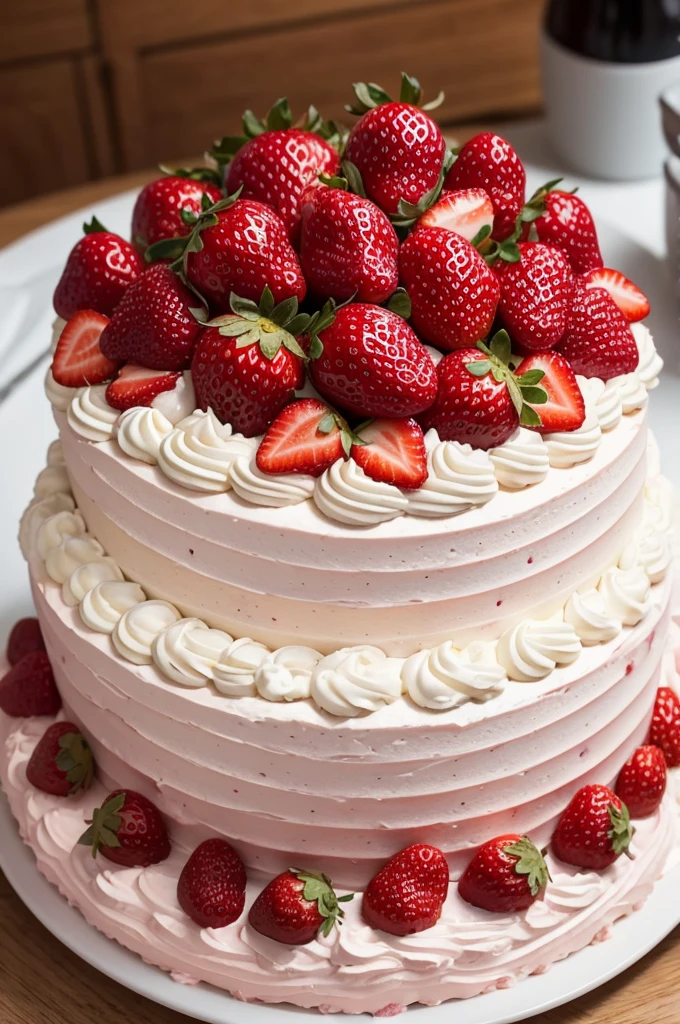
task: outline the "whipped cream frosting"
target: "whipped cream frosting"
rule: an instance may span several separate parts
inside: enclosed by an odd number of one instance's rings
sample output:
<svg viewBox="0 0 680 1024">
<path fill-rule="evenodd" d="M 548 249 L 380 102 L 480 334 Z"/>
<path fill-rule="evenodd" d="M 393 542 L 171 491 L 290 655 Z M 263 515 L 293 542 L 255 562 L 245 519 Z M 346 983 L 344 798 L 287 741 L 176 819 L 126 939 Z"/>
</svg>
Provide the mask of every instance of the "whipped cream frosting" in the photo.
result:
<svg viewBox="0 0 680 1024">
<path fill-rule="evenodd" d="M 79 610 L 82 621 L 90 629 L 99 633 L 111 634 L 123 616 L 134 607 L 146 601 L 146 595 L 140 586 L 136 583 L 113 580 L 103 580 L 95 585 L 92 589 L 85 593 L 81 601 Z M 135 654 L 138 647 L 134 647 Z"/>
<path fill-rule="evenodd" d="M 76 568 L 69 578 L 62 585 L 62 598 L 65 604 L 72 607 L 79 605 L 86 595 L 99 584 L 108 581 L 123 581 L 123 574 L 113 559 L 103 556 L 100 561 L 82 564 Z"/>
<path fill-rule="evenodd" d="M 65 464 L 61 463 L 53 463 L 47 465 L 38 475 L 34 487 L 34 499 L 41 500 L 56 494 L 70 494 L 71 486 Z"/>
<path fill-rule="evenodd" d="M 648 402 L 648 393 L 644 383 L 636 371 L 628 374 L 613 378 L 609 385 L 618 387 L 624 416 L 630 414 L 646 406 Z"/>
<path fill-rule="evenodd" d="M 196 409 L 196 402 L 192 379 L 190 371 L 184 371 L 173 389 L 162 392 L 152 400 L 151 407 L 160 413 L 174 426 L 187 417 Z"/>
<path fill-rule="evenodd" d="M 153 644 L 158 635 L 181 618 L 180 612 L 169 602 L 161 600 L 149 600 L 134 605 L 123 614 L 116 624 L 112 633 L 113 644 L 122 657 L 136 665 L 151 664 Z"/>
<path fill-rule="evenodd" d="M 606 382 L 593 379 L 591 383 L 591 392 L 595 397 L 595 409 L 602 432 L 608 432 L 616 428 L 620 422 L 623 415 L 623 408 L 621 390 L 616 377 Z"/>
<path fill-rule="evenodd" d="M 498 484 L 506 490 L 517 490 L 541 483 L 548 475 L 550 468 L 549 449 L 542 437 L 538 432 L 519 427 L 504 444 L 493 449 L 489 453 Z"/>
<path fill-rule="evenodd" d="M 440 441 L 435 430 L 429 430 L 424 441 L 428 450 L 428 478 L 420 489 L 407 492 L 408 504 L 407 511 L 412 514 L 428 517 L 452 516 L 489 502 L 498 491 L 498 485 L 491 460 L 486 452 L 457 442 Z"/>
<path fill-rule="evenodd" d="M 659 377 L 664 365 L 663 360 L 657 351 L 649 328 L 643 322 L 631 323 L 631 329 L 638 348 L 639 360 L 635 373 L 648 391 L 657 387 L 659 383 Z"/>
<path fill-rule="evenodd" d="M 59 316 L 56 316 L 52 324 L 50 347 L 50 351 L 54 352 L 64 327 L 66 326 L 66 320 Z"/>
<path fill-rule="evenodd" d="M 230 468 L 229 479 L 235 493 L 247 503 L 272 507 L 282 507 L 297 504 L 310 498 L 314 492 L 315 478 L 305 474 L 267 474 L 258 469 L 255 459 L 246 455 L 236 458 Z"/>
<path fill-rule="evenodd" d="M 268 654 L 261 660 L 254 674 L 254 681 L 257 692 L 267 700 L 276 702 L 301 700 L 310 697 L 312 675 L 321 656 L 316 650 L 307 647 L 290 645 Z"/>
<path fill-rule="evenodd" d="M 67 411 L 68 422 L 72 429 L 80 436 L 90 441 L 100 443 L 108 440 L 114 437 L 116 423 L 119 417 L 119 412 L 108 405 L 105 395 L 107 389 L 106 385 L 98 385 L 82 388 L 77 391 L 70 404 Z"/>
<path fill-rule="evenodd" d="M 43 523 L 49 518 L 62 511 L 71 512 L 75 511 L 75 501 L 70 493 L 56 492 L 39 500 L 34 500 L 26 509 L 21 519 L 19 535 L 20 547 L 25 558 L 29 558 L 29 554 L 35 547 L 38 534 Z"/>
<path fill-rule="evenodd" d="M 161 439 L 157 456 L 158 466 L 169 479 L 189 489 L 209 493 L 218 493 L 226 490 L 231 486 L 229 470 L 234 460 L 243 455 L 251 455 L 257 442 L 233 431 L 229 424 L 221 424 L 211 409 L 205 412 L 197 411 L 182 421 Z"/>
<path fill-rule="evenodd" d="M 62 511 L 46 519 L 39 528 L 36 539 L 36 550 L 39 558 L 46 562 L 48 554 L 53 550 L 59 547 L 67 536 L 74 537 L 83 536 L 86 532 L 85 523 L 79 511 Z"/>
<path fill-rule="evenodd" d="M 378 648 L 367 646 L 341 649 L 321 659 L 314 669 L 311 681 L 311 694 L 318 706 L 332 715 L 343 717 L 355 717 L 363 713 L 374 712 L 398 699 L 402 691 L 401 672 L 403 659 L 389 658 Z"/>
<path fill-rule="evenodd" d="M 468 701 L 483 702 L 502 693 L 507 681 L 505 669 L 497 661 L 494 644 L 476 641 L 459 651 L 450 643 L 444 643 L 429 651 L 422 651 L 406 659 L 402 672 L 402 678 L 406 692 L 418 706 L 435 710 L 446 710 L 457 707 Z"/>
<path fill-rule="evenodd" d="M 409 500 L 400 489 L 390 484 L 372 480 L 352 458 L 347 460 L 339 459 L 317 479 L 313 493 L 314 502 L 319 510 L 329 518 L 348 525 L 368 526 L 391 520 L 404 514 L 408 507 Z"/>
<path fill-rule="evenodd" d="M 584 646 L 591 646 L 608 642 L 616 638 L 622 629 L 622 623 L 610 614 L 605 596 L 595 588 L 589 588 L 581 592 L 576 592 L 569 599 L 566 605 L 564 614 L 565 622 L 571 625 Z"/>
<path fill-rule="evenodd" d="M 105 554 L 103 548 L 96 539 L 86 533 L 79 536 L 64 535 L 58 546 L 49 551 L 45 559 L 45 567 L 48 574 L 53 581 L 60 584 L 65 583 L 79 566 L 101 560 Z M 64 515 L 69 513 L 59 513 Z"/>
<path fill-rule="evenodd" d="M 52 441 L 48 447 L 46 458 L 47 465 L 52 466 L 65 465 L 65 458 L 61 442 L 59 439 Z"/>
<path fill-rule="evenodd" d="M 234 641 L 222 651 L 212 670 L 213 681 L 218 691 L 230 697 L 256 696 L 255 679 L 258 669 L 271 652 L 266 646 L 247 637 L 244 637 Z"/>
<path fill-rule="evenodd" d="M 164 437 L 173 430 L 173 425 L 160 410 L 154 407 L 131 407 L 122 413 L 116 425 L 116 438 L 121 449 L 132 458 L 153 465 L 157 464 L 160 445 Z"/>
<path fill-rule="evenodd" d="M 213 671 L 222 653 L 233 643 L 233 639 L 229 634 L 217 629 L 211 629 L 198 618 L 182 618 L 158 634 L 152 643 L 152 657 L 158 668 L 170 679 L 185 686 L 203 686 L 207 680 L 212 679 Z"/>
<path fill-rule="evenodd" d="M 546 621 L 524 621 L 508 631 L 500 638 L 497 647 L 497 656 L 500 663 L 505 669 L 509 678 L 519 682 L 532 682 L 546 677 L 558 666 L 569 665 L 577 659 L 581 651 L 581 641 L 571 622 L 554 619 Z"/>
<path fill-rule="evenodd" d="M 584 398 L 585 406 L 585 418 L 583 423 L 577 430 L 548 433 L 543 436 L 547 447 L 550 465 L 555 468 L 564 469 L 592 459 L 600 445 L 602 438 L 602 430 L 596 405 L 599 380 L 595 379 L 592 385 L 590 379 L 577 376 L 577 380 Z"/>
<path fill-rule="evenodd" d="M 77 394 L 78 389 L 74 388 L 70 388 L 60 384 L 54 379 L 50 366 L 46 372 L 44 380 L 44 388 L 45 394 L 52 407 L 63 412 L 67 411 L 72 401 Z"/>
<path fill-rule="evenodd" d="M 610 567 L 604 574 L 599 584 L 599 589 L 611 614 L 627 626 L 634 626 L 643 619 L 650 607 L 650 582 L 645 569 L 640 566 L 629 568 Z"/>
</svg>

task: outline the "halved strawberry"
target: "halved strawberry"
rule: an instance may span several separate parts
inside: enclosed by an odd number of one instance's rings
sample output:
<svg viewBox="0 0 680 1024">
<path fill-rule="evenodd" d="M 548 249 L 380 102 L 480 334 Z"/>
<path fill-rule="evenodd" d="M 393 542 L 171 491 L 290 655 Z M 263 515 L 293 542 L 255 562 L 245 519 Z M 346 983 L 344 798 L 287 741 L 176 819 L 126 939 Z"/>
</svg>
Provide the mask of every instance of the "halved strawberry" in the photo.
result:
<svg viewBox="0 0 680 1024">
<path fill-rule="evenodd" d="M 530 355 L 522 361 L 516 372 L 521 376 L 532 370 L 542 371 L 544 375 L 540 380 L 540 386 L 547 392 L 548 398 L 546 403 L 540 405 L 538 412 L 542 423 L 536 429 L 543 433 L 577 430 L 585 421 L 585 403 L 576 378 L 567 360 L 554 350 Z"/>
<path fill-rule="evenodd" d="M 101 351 L 99 342 L 101 334 L 109 322 L 107 317 L 92 310 L 80 310 L 71 317 L 61 332 L 53 358 L 52 373 L 57 383 L 66 387 L 76 388 L 101 383 L 113 377 L 120 364 L 105 357 Z"/>
<path fill-rule="evenodd" d="M 173 389 L 181 376 L 181 372 L 153 370 L 133 363 L 128 363 L 122 367 L 117 378 L 109 384 L 105 395 L 107 403 L 112 407 L 123 411 L 136 406 L 149 406 L 155 397 L 159 394 Z"/>
<path fill-rule="evenodd" d="M 416 226 L 437 227 L 453 231 L 472 242 L 482 228 L 488 227 L 491 232 L 494 220 L 494 210 L 490 197 L 483 188 L 470 188 L 454 191 L 443 191 L 440 199 L 419 218 Z"/>
<path fill-rule="evenodd" d="M 351 456 L 371 479 L 392 484 L 405 489 L 417 489 L 422 486 L 427 478 L 427 456 L 422 430 L 414 419 L 383 419 L 372 420 L 358 431 L 362 444 L 352 444 Z"/>
<path fill-rule="evenodd" d="M 630 323 L 644 319 L 650 312 L 650 303 L 642 291 L 619 271 L 608 268 L 594 268 L 582 276 L 586 287 L 593 288 L 602 287 L 606 290 Z"/>
<path fill-rule="evenodd" d="M 338 459 L 346 456 L 354 439 L 347 426 L 341 418 L 323 402 L 311 398 L 297 401 L 286 406 L 267 429 L 256 455 L 256 464 L 261 471 L 268 474 L 301 473 L 318 476 Z"/>
</svg>

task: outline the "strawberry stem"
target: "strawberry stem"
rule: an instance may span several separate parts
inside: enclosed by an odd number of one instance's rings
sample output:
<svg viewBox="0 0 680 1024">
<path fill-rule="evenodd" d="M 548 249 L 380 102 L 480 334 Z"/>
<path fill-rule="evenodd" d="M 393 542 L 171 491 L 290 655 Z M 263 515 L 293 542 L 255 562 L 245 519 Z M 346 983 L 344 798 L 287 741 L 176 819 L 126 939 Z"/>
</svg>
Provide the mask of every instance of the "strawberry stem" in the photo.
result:
<svg viewBox="0 0 680 1024">
<path fill-rule="evenodd" d="M 304 883 L 303 894 L 304 899 L 310 902 L 316 902 L 319 914 L 324 918 L 319 930 L 324 937 L 329 935 L 334 925 L 340 926 L 345 911 L 338 904 L 351 901 L 354 896 L 353 892 L 338 898 L 328 877 L 324 874 L 309 873 L 295 868 L 290 868 L 291 873 Z"/>
<path fill-rule="evenodd" d="M 57 767 L 66 774 L 66 778 L 72 784 L 69 796 L 81 790 L 88 789 L 94 777 L 94 762 L 91 749 L 86 739 L 82 734 L 74 732 L 62 735 L 58 740 L 60 749 L 56 759 Z"/>
<path fill-rule="evenodd" d="M 483 377 L 491 374 L 498 383 L 505 383 L 510 397 L 519 417 L 520 424 L 529 427 L 540 427 L 541 420 L 533 405 L 545 404 L 549 398 L 545 389 L 536 386 L 545 376 L 544 371 L 538 369 L 529 371 L 523 375 L 516 375 L 510 364 L 511 360 L 511 340 L 506 330 L 499 330 L 490 341 L 488 345 L 483 341 L 477 342 L 477 348 L 488 357 L 465 365 L 467 370 L 475 377 Z"/>
<path fill-rule="evenodd" d="M 510 845 L 504 849 L 504 853 L 518 858 L 514 868 L 515 873 L 527 876 L 527 880 L 532 896 L 537 896 L 546 886 L 551 877 L 543 854 L 527 836 L 523 836 L 515 843 Z"/>
<path fill-rule="evenodd" d="M 78 838 L 78 844 L 91 846 L 92 857 L 95 858 L 102 845 L 108 848 L 120 847 L 120 842 L 117 833 L 121 825 L 121 818 L 118 812 L 122 809 L 126 798 L 125 791 L 109 800 L 101 807 L 94 810 L 89 829 Z"/>
</svg>

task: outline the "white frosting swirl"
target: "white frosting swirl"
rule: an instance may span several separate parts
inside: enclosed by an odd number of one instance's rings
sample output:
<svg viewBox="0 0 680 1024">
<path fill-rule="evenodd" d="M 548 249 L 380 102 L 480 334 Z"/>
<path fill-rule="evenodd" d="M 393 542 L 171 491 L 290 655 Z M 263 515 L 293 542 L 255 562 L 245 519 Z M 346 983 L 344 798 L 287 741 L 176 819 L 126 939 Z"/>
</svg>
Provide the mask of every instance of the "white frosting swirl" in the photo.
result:
<svg viewBox="0 0 680 1024">
<path fill-rule="evenodd" d="M 435 648 L 414 654 L 405 661 L 402 671 L 403 686 L 413 701 L 420 706 L 434 710 L 448 710 L 470 701 L 483 702 L 501 693 L 507 682 L 506 672 L 496 659 L 494 644 L 475 641 L 461 650 L 448 641 Z"/>
<path fill-rule="evenodd" d="M 89 592 L 102 582 L 111 581 L 124 581 L 124 575 L 113 559 L 108 556 L 97 562 L 83 564 L 76 568 L 69 579 L 62 584 L 62 599 L 66 605 L 73 607 L 79 604 Z"/>
<path fill-rule="evenodd" d="M 498 490 L 498 485 L 491 460 L 486 452 L 457 442 L 440 441 L 435 431 L 429 431 L 426 441 L 428 449 L 428 478 L 420 489 L 408 492 L 408 513 L 425 517 L 435 517 L 455 515 L 486 503 L 494 497 Z"/>
<path fill-rule="evenodd" d="M 234 641 L 229 647 L 222 651 L 212 672 L 212 677 L 217 690 L 230 697 L 256 696 L 255 677 L 258 669 L 270 652 L 266 646 L 249 638 L 245 637 Z"/>
<path fill-rule="evenodd" d="M 55 582 L 62 584 L 67 581 L 78 566 L 99 560 L 104 557 L 104 550 L 99 542 L 86 533 L 81 536 L 64 536 L 59 546 L 48 552 L 45 562 L 45 566 L 48 574 Z"/>
<path fill-rule="evenodd" d="M 126 581 L 106 580 L 98 583 L 82 597 L 79 610 L 81 618 L 85 625 L 97 632 L 111 634 L 123 616 L 133 608 L 145 602 L 147 596 L 138 584 Z"/>
<path fill-rule="evenodd" d="M 158 635 L 152 645 L 152 657 L 158 668 L 172 680 L 186 686 L 201 686 L 211 679 L 220 656 L 233 642 L 233 637 L 220 629 L 211 629 L 198 618 L 182 618 Z"/>
<path fill-rule="evenodd" d="M 67 321 L 58 315 L 52 323 L 52 329 L 50 345 L 50 351 L 54 352 Z"/>
<path fill-rule="evenodd" d="M 61 511 L 45 520 L 38 530 L 35 547 L 39 558 L 44 562 L 47 558 L 49 552 L 59 547 L 66 536 L 74 537 L 83 536 L 86 532 L 86 525 L 79 511 Z"/>
<path fill-rule="evenodd" d="M 269 654 L 262 660 L 255 673 L 255 686 L 259 695 L 270 701 L 290 701 L 309 698 L 311 682 L 313 670 L 322 657 L 320 653 L 311 648 L 300 646 L 287 646 Z"/>
<path fill-rule="evenodd" d="M 585 419 L 580 427 L 572 431 L 562 431 L 545 434 L 544 439 L 548 449 L 550 465 L 556 468 L 569 468 L 577 464 L 589 461 L 594 455 L 602 441 L 602 431 L 596 409 L 595 386 L 588 378 L 576 377 L 585 401 Z"/>
<path fill-rule="evenodd" d="M 672 483 L 664 476 L 660 474 L 653 479 L 648 479 L 646 483 L 645 494 L 647 500 L 644 515 L 644 524 L 649 528 L 665 533 L 673 533 L 675 528 L 675 493 Z"/>
<path fill-rule="evenodd" d="M 173 389 L 162 392 L 152 400 L 151 407 L 161 413 L 173 426 L 190 415 L 196 407 L 195 393 L 190 371 L 185 371 L 178 381 Z"/>
<path fill-rule="evenodd" d="M 605 382 L 601 382 L 602 388 L 599 395 L 596 399 L 595 408 L 602 431 L 607 432 L 618 426 L 623 414 L 621 390 L 616 377 Z"/>
<path fill-rule="evenodd" d="M 619 561 L 619 568 L 624 569 L 631 569 L 637 566 L 643 568 L 646 573 L 650 583 L 657 583 L 663 580 L 672 562 L 673 554 L 670 533 L 658 530 L 648 522 L 643 522 L 632 540 L 623 551 Z"/>
<path fill-rule="evenodd" d="M 631 329 L 637 345 L 639 357 L 638 365 L 635 371 L 639 379 L 648 391 L 657 387 L 659 383 L 659 376 L 663 368 L 664 363 L 655 346 L 652 334 L 643 322 L 631 323 Z"/>
<path fill-rule="evenodd" d="M 520 426 L 504 444 L 493 449 L 489 453 L 499 485 L 508 490 L 517 490 L 540 483 L 547 477 L 550 466 L 548 448 L 542 436 L 537 432 Z"/>
<path fill-rule="evenodd" d="M 402 691 L 401 673 L 403 665 L 402 659 L 388 657 L 380 649 L 370 646 L 358 646 L 339 650 L 323 658 L 314 669 L 311 682 L 311 696 L 319 707 L 333 715 L 341 717 L 355 717 L 360 714 L 374 712 L 398 699 Z"/>
<path fill-rule="evenodd" d="M 305 474 L 265 474 L 257 466 L 254 458 L 242 456 L 232 463 L 230 471 L 230 483 L 237 495 L 249 503 L 272 507 L 280 507 L 297 504 L 312 497 L 316 478 Z"/>
<path fill-rule="evenodd" d="M 510 679 L 522 682 L 534 682 L 546 677 L 559 665 L 569 665 L 577 659 L 581 651 L 581 642 L 571 623 L 554 619 L 545 621 L 527 620 L 507 630 L 498 642 L 497 655 L 499 661 L 505 668 Z"/>
<path fill-rule="evenodd" d="M 171 422 L 158 410 L 152 407 L 139 406 L 130 408 L 122 413 L 117 423 L 117 440 L 120 447 L 131 458 L 155 465 L 157 461 L 161 441 L 173 428 Z"/>
<path fill-rule="evenodd" d="M 39 473 L 34 485 L 34 497 L 39 500 L 49 497 L 57 493 L 70 495 L 71 491 L 70 481 L 64 464 L 53 464 L 47 466 Z"/>
<path fill-rule="evenodd" d="M 316 481 L 313 497 L 318 509 L 329 518 L 348 525 L 373 525 L 396 518 L 407 511 L 409 500 L 397 487 L 387 483 L 376 481 L 366 475 L 361 467 L 352 459 L 347 460 L 339 459 Z"/>
<path fill-rule="evenodd" d="M 69 407 L 72 401 L 77 394 L 78 389 L 67 387 L 56 382 L 50 366 L 47 370 L 44 380 L 44 388 L 45 394 L 52 407 L 60 411 L 65 412 Z"/>
<path fill-rule="evenodd" d="M 620 633 L 622 626 L 621 622 L 610 615 L 603 595 L 597 589 L 588 589 L 581 593 L 576 592 L 571 596 L 566 605 L 564 615 L 565 621 L 573 626 L 574 630 L 584 646 L 593 646 L 611 641 Z"/>
<path fill-rule="evenodd" d="M 648 612 L 650 605 L 650 583 L 646 571 L 638 565 L 628 569 L 617 567 L 611 567 L 605 571 L 598 588 L 604 599 L 605 605 L 610 614 L 627 626 L 636 626 Z"/>
<path fill-rule="evenodd" d="M 621 401 L 623 414 L 628 415 L 646 406 L 648 402 L 647 389 L 636 371 L 610 379 L 610 386 L 618 386 Z"/>
<path fill-rule="evenodd" d="M 112 640 L 117 651 L 127 660 L 137 665 L 152 664 L 152 645 L 158 635 L 181 618 L 179 611 L 169 602 L 161 600 L 148 600 L 134 605 L 121 616 L 112 633 Z"/>
<path fill-rule="evenodd" d="M 54 466 L 65 465 L 65 459 L 62 445 L 60 440 L 56 439 L 49 444 L 46 461 L 48 466 Z"/>
<path fill-rule="evenodd" d="M 73 497 L 68 493 L 57 491 L 48 496 L 32 502 L 25 511 L 20 522 L 19 537 L 20 547 L 25 558 L 29 559 L 34 551 L 39 531 L 43 523 L 49 518 L 62 511 L 72 512 L 76 509 Z"/>
<path fill-rule="evenodd" d="M 233 434 L 230 424 L 221 424 L 211 409 L 206 412 L 197 411 L 183 420 L 161 440 L 157 457 L 159 467 L 168 478 L 189 489 L 210 493 L 219 493 L 230 488 L 229 470 L 234 460 L 240 456 L 251 454 L 257 442 L 240 434 Z"/>
<path fill-rule="evenodd" d="M 114 435 L 116 422 L 119 417 L 119 411 L 108 405 L 105 397 L 106 385 L 97 385 L 79 389 L 68 408 L 67 415 L 68 423 L 75 432 L 87 440 L 98 443 L 110 440 Z"/>
</svg>

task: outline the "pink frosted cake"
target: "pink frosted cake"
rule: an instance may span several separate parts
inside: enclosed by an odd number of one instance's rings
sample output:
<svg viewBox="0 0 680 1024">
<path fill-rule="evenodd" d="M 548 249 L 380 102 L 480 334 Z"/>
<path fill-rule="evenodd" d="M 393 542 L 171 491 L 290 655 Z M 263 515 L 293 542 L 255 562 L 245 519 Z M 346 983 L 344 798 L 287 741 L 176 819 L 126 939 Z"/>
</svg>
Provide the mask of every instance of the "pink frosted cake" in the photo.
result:
<svg viewBox="0 0 680 1024">
<path fill-rule="evenodd" d="M 594 225 L 583 200 L 552 185 L 526 202 L 524 168 L 507 141 L 485 132 L 451 155 L 410 78 L 396 104 L 375 86 L 360 86 L 350 137 L 315 114 L 294 128 L 282 100 L 263 124 L 246 115 L 246 137 L 217 144 L 209 168 L 152 181 L 136 200 L 130 243 L 93 222 L 70 256 L 55 295 L 55 354 L 45 385 L 59 431 L 19 530 L 39 619 L 15 626 L 0 691 L 3 788 L 41 870 L 92 925 L 182 982 L 209 981 L 237 998 L 388 1017 L 412 1003 L 435 1004 L 511 985 L 586 946 L 644 901 L 678 847 L 673 768 L 680 763 L 680 709 L 671 606 L 673 496 L 647 427 L 647 404 L 662 365 L 643 321 L 649 305 L 634 284 L 603 266 Z"/>
</svg>

